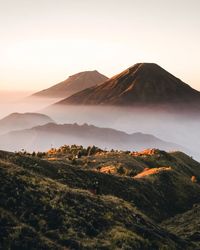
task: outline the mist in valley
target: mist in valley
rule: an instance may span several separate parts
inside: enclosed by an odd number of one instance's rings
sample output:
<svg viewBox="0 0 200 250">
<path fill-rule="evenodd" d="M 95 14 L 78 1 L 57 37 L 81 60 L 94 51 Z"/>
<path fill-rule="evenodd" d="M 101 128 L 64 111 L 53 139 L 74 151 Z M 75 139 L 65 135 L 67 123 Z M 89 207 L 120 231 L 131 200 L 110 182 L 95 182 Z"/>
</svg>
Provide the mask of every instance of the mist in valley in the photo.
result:
<svg viewBox="0 0 200 250">
<path fill-rule="evenodd" d="M 32 92 L 26 91 L 0 91 L 0 119 L 12 113 L 19 112 L 19 113 L 30 112 L 36 112 L 41 109 L 45 108 L 45 107 L 54 103 L 60 99 L 54 98 L 39 98 L 31 97 Z"/>
<path fill-rule="evenodd" d="M 0 117 L 1 119 L 11 113 L 16 112 L 24 113 L 25 112 L 34 112 L 48 115 L 57 124 L 73 124 L 84 125 L 82 124 L 94 125 L 101 128 L 111 128 L 131 134 L 140 132 L 146 134 L 150 134 L 166 142 L 173 143 L 174 147 L 164 147 L 160 149 L 169 150 L 182 150 L 199 160 L 200 143 L 198 139 L 200 136 L 200 129 L 199 131 L 200 120 L 199 113 L 191 115 L 181 112 L 175 112 L 153 109 L 106 106 L 79 106 L 65 105 L 51 105 L 59 100 L 52 98 L 47 98 L 29 97 L 31 93 L 26 93 L 22 92 L 21 94 L 12 92 L 14 93 L 1 93 L 0 110 Z M 150 142 L 149 144 L 146 136 L 146 144 L 141 144 L 137 142 L 132 144 L 128 143 L 111 142 L 100 137 L 95 139 L 88 134 L 83 137 L 66 135 L 57 131 L 53 133 L 47 132 L 41 136 L 39 131 L 32 131 L 26 136 L 26 131 L 18 137 L 14 137 L 7 134 L 13 130 L 9 130 L 1 139 L 1 148 L 5 150 L 14 151 L 24 149 L 28 151 L 40 151 L 47 150 L 52 147 L 58 147 L 64 144 L 79 144 L 85 146 L 91 145 L 96 143 L 97 146 L 109 149 L 136 150 L 143 150 L 145 146 L 154 147 L 162 145 Z M 20 127 L 16 129 L 14 130 L 20 130 Z M 30 125 L 27 129 L 31 129 Z"/>
<path fill-rule="evenodd" d="M 162 140 L 168 141 L 182 146 L 190 151 L 193 156 L 197 158 L 200 152 L 200 141 L 197 139 L 200 138 L 200 113 L 186 113 L 182 110 L 177 111 L 157 109 L 133 108 L 126 107 L 88 106 L 70 106 L 72 105 L 58 106 L 55 105 L 41 111 L 49 115 L 58 123 L 65 123 L 92 124 L 99 127 L 107 127 L 123 131 L 130 134 L 140 132 L 153 135 Z"/>
</svg>

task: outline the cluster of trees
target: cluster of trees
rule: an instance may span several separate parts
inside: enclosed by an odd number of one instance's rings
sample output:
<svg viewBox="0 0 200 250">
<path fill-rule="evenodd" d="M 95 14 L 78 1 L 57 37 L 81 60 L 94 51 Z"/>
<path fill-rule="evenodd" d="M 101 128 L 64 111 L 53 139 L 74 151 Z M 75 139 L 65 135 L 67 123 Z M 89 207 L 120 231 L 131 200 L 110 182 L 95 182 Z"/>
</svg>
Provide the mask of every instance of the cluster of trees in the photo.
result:
<svg viewBox="0 0 200 250">
<path fill-rule="evenodd" d="M 102 150 L 97 147 L 93 145 L 94 146 L 90 146 L 86 148 L 85 148 L 81 145 L 77 145 L 73 144 L 75 145 L 64 145 L 57 149 L 55 148 L 51 148 L 47 153 L 48 156 L 66 156 L 71 159 L 77 158 L 81 158 L 83 156 L 90 156 L 95 154 L 99 152 L 102 152 Z"/>
<path fill-rule="evenodd" d="M 37 152 L 33 151 L 32 153 L 27 152 L 26 150 L 22 149 L 21 151 L 15 152 L 16 155 L 20 155 L 29 156 L 37 157 L 41 158 L 46 156 L 47 154 L 44 152 Z"/>
<path fill-rule="evenodd" d="M 56 148 L 52 148 L 46 152 L 35 152 L 30 153 L 23 149 L 17 152 L 16 153 L 15 151 L 16 155 L 20 155 L 37 157 L 41 158 L 50 157 L 60 157 L 64 156 L 67 157 L 72 160 L 77 158 L 81 158 L 83 156 L 91 156 L 99 152 L 104 152 L 101 149 L 93 145 L 94 146 L 89 146 L 86 148 L 85 149 L 82 145 L 78 145 L 74 144 L 75 145 L 64 145 L 57 149 Z"/>
</svg>

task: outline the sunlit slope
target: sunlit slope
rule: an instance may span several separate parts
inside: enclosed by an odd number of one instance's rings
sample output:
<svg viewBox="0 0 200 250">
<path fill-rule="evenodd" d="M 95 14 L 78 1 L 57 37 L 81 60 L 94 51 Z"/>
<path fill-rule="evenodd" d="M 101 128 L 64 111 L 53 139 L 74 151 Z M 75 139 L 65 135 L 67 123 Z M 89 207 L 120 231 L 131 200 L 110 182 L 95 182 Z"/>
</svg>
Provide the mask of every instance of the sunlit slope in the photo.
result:
<svg viewBox="0 0 200 250">
<path fill-rule="evenodd" d="M 106 82 L 98 86 L 87 89 L 57 103 L 56 105 L 74 104 L 79 105 L 104 105 L 137 106 L 151 107 L 151 105 L 173 106 L 177 107 L 189 105 L 195 106 L 200 104 L 200 93 L 156 64 L 152 63 L 138 63 L 106 81 Z"/>
<path fill-rule="evenodd" d="M 102 83 L 106 81 L 108 78 L 97 71 L 95 70 L 93 71 L 86 71 L 75 74 L 71 76 L 65 80 L 55 85 L 51 86 L 51 87 L 38 92 L 31 96 L 36 97 L 50 97 L 65 98 L 82 90 Z"/>
</svg>

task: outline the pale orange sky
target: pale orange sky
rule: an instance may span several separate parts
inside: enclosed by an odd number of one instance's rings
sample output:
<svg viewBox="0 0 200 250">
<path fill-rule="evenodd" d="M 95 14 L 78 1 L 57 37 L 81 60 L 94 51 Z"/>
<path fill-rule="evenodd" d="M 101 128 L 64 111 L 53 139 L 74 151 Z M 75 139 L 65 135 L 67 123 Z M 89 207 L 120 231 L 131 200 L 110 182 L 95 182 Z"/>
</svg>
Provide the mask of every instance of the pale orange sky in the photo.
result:
<svg viewBox="0 0 200 250">
<path fill-rule="evenodd" d="M 99 1 L 89 0 L 0 0 L 0 90 L 39 90 L 50 86 L 65 79 L 70 75 L 85 70 L 97 70 L 106 75 L 111 76 L 138 62 L 154 62 L 160 65 L 195 88 L 200 90 L 200 69 L 199 65 L 200 55 L 200 0 L 103 0 Z"/>
</svg>

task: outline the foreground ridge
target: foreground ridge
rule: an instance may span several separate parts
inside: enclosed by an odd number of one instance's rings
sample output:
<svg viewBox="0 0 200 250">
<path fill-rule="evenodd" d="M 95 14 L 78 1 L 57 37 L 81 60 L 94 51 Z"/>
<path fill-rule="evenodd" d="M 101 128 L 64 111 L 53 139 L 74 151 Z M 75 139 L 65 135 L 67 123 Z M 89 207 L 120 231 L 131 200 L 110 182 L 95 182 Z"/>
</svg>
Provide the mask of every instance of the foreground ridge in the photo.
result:
<svg viewBox="0 0 200 250">
<path fill-rule="evenodd" d="M 198 181 L 200 177 L 200 164 L 181 152 L 168 153 L 157 149 L 149 150 L 134 155 L 135 152 L 125 151 L 106 151 L 93 146 L 86 148 L 76 145 L 65 145 L 57 149 L 53 148 L 46 152 L 33 152 L 32 154 L 24 152 L 12 153 L 0 151 L 1 201 L 0 205 L 1 215 L 1 234 L 3 231 L 2 246 L 13 248 L 20 244 L 21 249 L 34 249 L 33 245 L 41 249 L 102 249 L 124 248 L 139 249 L 162 249 L 164 245 L 168 249 L 198 249 L 198 243 L 192 239 L 185 239 L 175 233 L 171 233 L 158 224 L 180 213 L 189 211 L 194 204 L 200 202 L 199 194 L 200 188 Z M 133 178 L 148 169 L 163 168 L 170 165 L 169 171 L 161 171 L 148 175 L 143 178 Z M 105 173 L 100 170 L 111 165 L 114 171 Z M 190 180 L 195 174 L 197 182 Z"/>
</svg>

